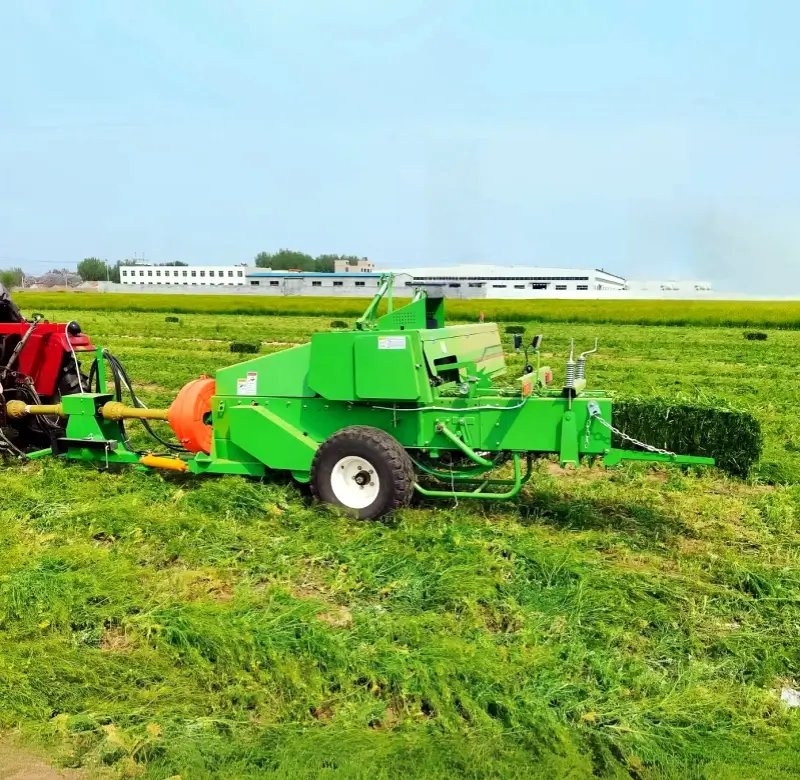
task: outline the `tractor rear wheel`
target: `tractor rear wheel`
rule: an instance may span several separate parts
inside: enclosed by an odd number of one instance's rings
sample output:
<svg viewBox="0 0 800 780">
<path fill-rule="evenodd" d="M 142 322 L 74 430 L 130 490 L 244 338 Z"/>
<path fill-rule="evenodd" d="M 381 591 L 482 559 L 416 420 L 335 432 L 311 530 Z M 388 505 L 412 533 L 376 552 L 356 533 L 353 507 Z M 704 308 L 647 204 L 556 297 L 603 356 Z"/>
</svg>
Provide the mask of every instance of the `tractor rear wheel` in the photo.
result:
<svg viewBox="0 0 800 780">
<path fill-rule="evenodd" d="M 398 441 L 383 430 L 367 426 L 351 426 L 331 435 L 317 450 L 311 468 L 311 491 L 319 500 L 341 507 L 360 519 L 373 519 L 409 504 L 413 495 L 415 476 L 413 464 L 408 454 Z"/>
<path fill-rule="evenodd" d="M 65 432 L 65 421 L 58 418 L 31 417 L 20 420 L 17 428 L 18 440 L 16 445 L 26 450 L 42 448 L 50 445 L 52 436 L 63 436 Z M 70 356 L 65 356 L 59 373 L 54 395 L 42 398 L 42 403 L 55 404 L 60 402 L 63 396 L 90 391 L 89 380 L 80 368 L 80 363 L 76 366 L 75 360 Z"/>
</svg>

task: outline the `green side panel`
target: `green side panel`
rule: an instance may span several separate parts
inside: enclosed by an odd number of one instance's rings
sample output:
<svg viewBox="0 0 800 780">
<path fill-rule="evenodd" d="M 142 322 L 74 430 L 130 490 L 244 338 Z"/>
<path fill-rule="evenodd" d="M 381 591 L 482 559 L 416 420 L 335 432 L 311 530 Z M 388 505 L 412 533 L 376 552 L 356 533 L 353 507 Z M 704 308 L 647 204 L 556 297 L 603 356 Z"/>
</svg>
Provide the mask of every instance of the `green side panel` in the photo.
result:
<svg viewBox="0 0 800 780">
<path fill-rule="evenodd" d="M 354 350 L 354 342 L 357 332 L 344 331 L 340 332 L 318 333 L 312 336 L 310 347 L 310 364 L 308 378 L 309 386 L 317 393 L 326 399 L 345 401 L 355 399 Z"/>
<path fill-rule="evenodd" d="M 193 473 L 200 474 L 232 474 L 257 477 L 265 475 L 267 470 L 262 463 L 253 461 L 243 461 L 224 459 L 215 459 L 201 453 L 188 461 L 189 470 Z"/>
<path fill-rule="evenodd" d="M 418 334 L 414 331 L 396 333 L 391 335 L 380 331 L 361 334 L 356 337 L 354 348 L 356 398 L 366 400 L 419 401 L 423 396 L 423 388 L 429 387 L 427 371 L 421 353 Z"/>
<path fill-rule="evenodd" d="M 498 327 L 492 323 L 474 323 L 421 331 L 420 336 L 431 373 L 437 375 L 448 370 L 448 363 L 456 363 L 470 362 L 475 364 L 478 371 L 484 375 L 495 376 L 502 374 L 505 370 L 505 362 Z"/>
<path fill-rule="evenodd" d="M 230 440 L 232 444 L 272 469 L 308 471 L 319 443 L 284 416 L 273 411 L 265 405 L 241 405 L 228 408 Z"/>
<path fill-rule="evenodd" d="M 571 463 L 581 455 L 604 455 L 611 447 L 610 432 L 596 421 L 591 421 L 587 405 L 591 399 L 597 402 L 604 417 L 610 420 L 611 404 L 608 398 L 574 399 L 570 412 L 566 398 L 554 397 L 531 397 L 522 405 L 519 398 L 498 397 L 475 399 L 440 399 L 433 409 L 383 409 L 364 403 L 344 403 L 318 398 L 289 400 L 261 398 L 248 402 L 235 398 L 214 398 L 215 456 L 233 460 L 258 461 L 272 468 L 307 471 L 316 446 L 338 430 L 354 425 L 369 425 L 385 430 L 407 448 L 450 450 L 460 449 L 440 430 L 441 423 L 473 450 L 491 452 L 506 451 L 563 454 Z M 486 406 L 499 406 L 503 409 L 491 409 Z"/>
<path fill-rule="evenodd" d="M 424 297 L 403 306 L 390 313 L 384 315 L 378 319 L 377 324 L 378 328 L 383 331 L 392 330 L 424 329 L 427 327 L 426 320 L 426 303 Z"/>
<path fill-rule="evenodd" d="M 241 395 L 245 396 L 268 395 L 282 397 L 310 397 L 314 395 L 308 383 L 310 356 L 310 345 L 306 344 L 262 356 L 221 369 L 216 372 L 216 392 L 220 395 Z"/>
</svg>

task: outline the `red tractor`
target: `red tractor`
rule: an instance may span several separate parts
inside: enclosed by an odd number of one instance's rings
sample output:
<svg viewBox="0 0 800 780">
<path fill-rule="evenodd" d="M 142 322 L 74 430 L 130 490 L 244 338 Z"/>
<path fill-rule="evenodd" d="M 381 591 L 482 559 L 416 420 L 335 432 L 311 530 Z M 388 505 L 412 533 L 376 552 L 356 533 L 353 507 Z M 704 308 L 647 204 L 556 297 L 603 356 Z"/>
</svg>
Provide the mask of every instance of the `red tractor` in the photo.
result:
<svg viewBox="0 0 800 780">
<path fill-rule="evenodd" d="M 57 403 L 61 396 L 88 390 L 87 379 L 81 371 L 77 353 L 95 350 L 89 339 L 83 332 L 77 322 L 51 323 L 36 313 L 30 321 L 23 316 L 5 288 L 0 284 L 0 451 L 20 455 L 25 451 L 47 446 L 53 436 L 63 435 L 60 419 L 47 417 L 35 422 L 6 420 L 6 403 L 10 400 L 22 400 L 30 404 Z"/>
</svg>

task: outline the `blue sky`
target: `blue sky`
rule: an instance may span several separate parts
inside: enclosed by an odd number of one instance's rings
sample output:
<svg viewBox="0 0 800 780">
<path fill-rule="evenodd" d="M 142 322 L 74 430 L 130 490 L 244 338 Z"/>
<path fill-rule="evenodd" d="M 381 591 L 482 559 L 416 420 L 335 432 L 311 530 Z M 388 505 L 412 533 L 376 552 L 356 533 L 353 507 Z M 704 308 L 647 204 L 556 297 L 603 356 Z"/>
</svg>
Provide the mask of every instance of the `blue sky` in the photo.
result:
<svg viewBox="0 0 800 780">
<path fill-rule="evenodd" d="M 96 255 L 115 260 L 139 254 L 156 261 L 241 262 L 279 247 L 367 255 L 383 266 L 484 262 L 602 267 L 633 278 L 698 277 L 741 292 L 800 293 L 800 50 L 796 43 L 800 4 L 786 0 L 602 0 L 302 0 L 5 0 L 0 5 L 0 266 L 19 265 L 34 271 Z"/>
</svg>

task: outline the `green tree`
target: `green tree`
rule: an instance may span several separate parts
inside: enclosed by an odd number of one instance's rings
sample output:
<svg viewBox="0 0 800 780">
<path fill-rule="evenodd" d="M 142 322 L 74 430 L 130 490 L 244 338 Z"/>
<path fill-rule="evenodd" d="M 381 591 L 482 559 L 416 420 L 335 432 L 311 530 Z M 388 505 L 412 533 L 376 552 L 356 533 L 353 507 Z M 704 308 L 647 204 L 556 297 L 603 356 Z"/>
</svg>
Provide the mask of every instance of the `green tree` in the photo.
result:
<svg viewBox="0 0 800 780">
<path fill-rule="evenodd" d="M 1 284 L 8 289 L 21 286 L 24 275 L 20 268 L 13 268 L 9 269 L 0 270 L 0 284 Z"/>
<path fill-rule="evenodd" d="M 334 271 L 334 265 L 335 261 L 340 259 L 340 256 L 335 254 L 324 254 L 316 257 L 314 263 L 315 266 L 314 271 L 329 273 Z"/>
<path fill-rule="evenodd" d="M 78 264 L 77 268 L 77 272 L 83 281 L 104 281 L 108 279 L 110 274 L 110 269 L 106 262 L 96 257 L 87 257 Z"/>
<path fill-rule="evenodd" d="M 189 265 L 185 262 L 179 261 L 173 261 L 169 262 L 155 264 L 164 267 L 172 267 L 185 266 Z"/>
<path fill-rule="evenodd" d="M 254 259 L 255 266 L 262 268 L 271 268 L 273 255 L 270 253 L 262 251 L 257 254 Z"/>
<path fill-rule="evenodd" d="M 333 272 L 334 270 L 336 261 L 345 261 L 352 265 L 356 265 L 361 260 L 367 258 L 360 258 L 354 255 L 326 254 L 321 254 L 315 260 L 315 270 L 319 272 Z"/>
<path fill-rule="evenodd" d="M 298 251 L 286 249 L 282 249 L 272 254 L 264 252 L 259 253 L 255 258 L 256 267 L 268 268 L 272 268 L 276 270 L 286 270 L 315 271 L 315 260 L 311 255 Z"/>
</svg>

